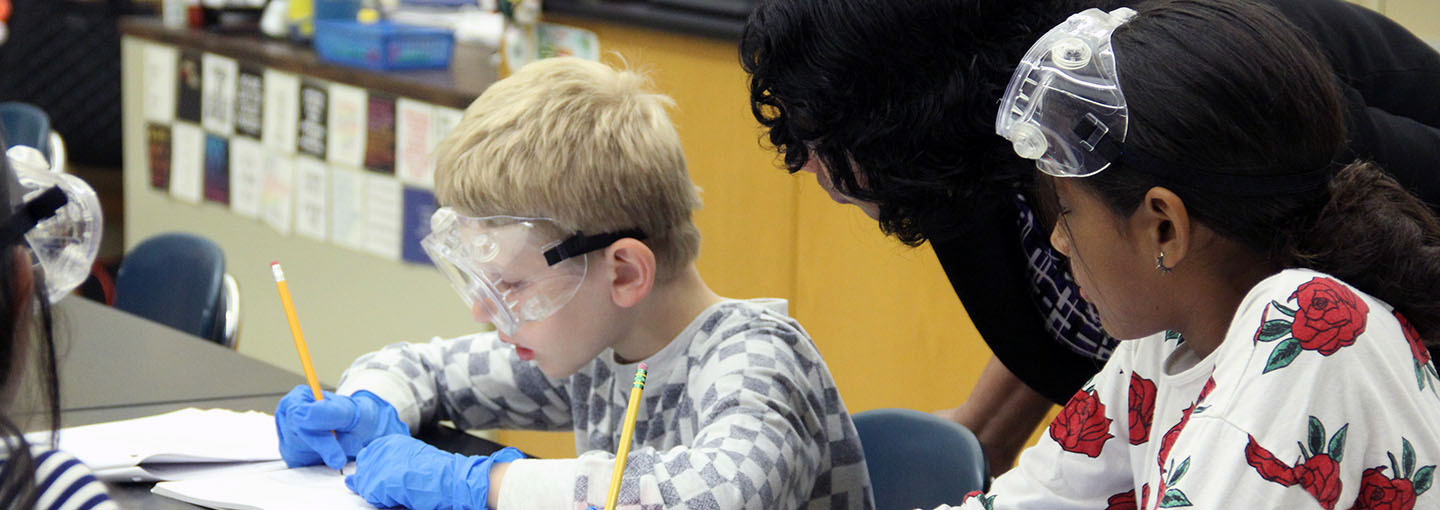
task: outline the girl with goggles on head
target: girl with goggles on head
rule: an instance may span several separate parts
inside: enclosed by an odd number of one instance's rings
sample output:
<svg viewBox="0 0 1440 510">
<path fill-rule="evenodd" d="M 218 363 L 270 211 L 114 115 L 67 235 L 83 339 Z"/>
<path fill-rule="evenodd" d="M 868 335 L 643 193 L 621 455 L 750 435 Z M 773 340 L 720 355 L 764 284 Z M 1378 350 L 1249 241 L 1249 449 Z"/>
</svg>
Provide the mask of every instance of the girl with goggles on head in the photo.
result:
<svg viewBox="0 0 1440 510">
<path fill-rule="evenodd" d="M 1107 333 L 1122 340 L 1107 364 L 1062 410 L 1039 445 L 1023 454 L 1017 468 L 996 480 L 990 493 L 967 499 L 965 508 L 1223 508 L 1238 502 L 1258 508 L 1414 508 L 1440 505 L 1440 494 L 1429 490 L 1440 458 L 1440 380 L 1422 338 L 1440 336 L 1440 224 L 1426 206 L 1371 163 L 1336 160 L 1346 141 L 1341 96 L 1324 59 L 1298 30 L 1269 8 L 1241 0 L 1167 0 L 1107 12 L 1093 9 L 1078 13 L 1040 38 L 1017 67 L 995 125 L 1020 156 L 1034 160 L 1060 211 L 1050 241 L 1068 259 L 1083 297 L 1094 306 Z"/>
</svg>

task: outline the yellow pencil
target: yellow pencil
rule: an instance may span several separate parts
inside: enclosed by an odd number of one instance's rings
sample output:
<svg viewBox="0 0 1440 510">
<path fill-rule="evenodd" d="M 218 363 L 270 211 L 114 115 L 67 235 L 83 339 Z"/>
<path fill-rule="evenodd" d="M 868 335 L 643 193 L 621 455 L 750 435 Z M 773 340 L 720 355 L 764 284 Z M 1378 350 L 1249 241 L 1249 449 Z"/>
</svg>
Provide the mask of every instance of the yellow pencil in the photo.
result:
<svg viewBox="0 0 1440 510">
<path fill-rule="evenodd" d="M 278 262 L 272 262 L 271 266 L 283 307 L 287 317 L 292 335 L 308 384 L 311 388 L 317 401 L 323 399 L 323 393 L 314 369 L 298 320 L 283 272 Z"/>
<path fill-rule="evenodd" d="M 638 365 L 624 418 L 622 433 L 617 451 L 615 464 L 604 510 L 612 510 L 616 503 L 618 496 L 638 410 L 641 394 L 644 387 L 647 374 L 647 366 L 643 362 Z"/>
</svg>

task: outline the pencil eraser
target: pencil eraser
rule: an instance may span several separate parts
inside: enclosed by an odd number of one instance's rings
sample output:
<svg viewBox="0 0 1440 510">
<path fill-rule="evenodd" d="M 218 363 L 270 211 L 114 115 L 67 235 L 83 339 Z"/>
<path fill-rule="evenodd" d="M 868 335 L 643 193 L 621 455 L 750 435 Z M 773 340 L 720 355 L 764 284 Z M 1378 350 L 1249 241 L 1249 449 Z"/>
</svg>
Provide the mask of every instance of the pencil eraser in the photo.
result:
<svg viewBox="0 0 1440 510">
<path fill-rule="evenodd" d="M 637 367 L 641 370 L 648 370 L 646 363 L 642 362 L 641 361 Z"/>
</svg>

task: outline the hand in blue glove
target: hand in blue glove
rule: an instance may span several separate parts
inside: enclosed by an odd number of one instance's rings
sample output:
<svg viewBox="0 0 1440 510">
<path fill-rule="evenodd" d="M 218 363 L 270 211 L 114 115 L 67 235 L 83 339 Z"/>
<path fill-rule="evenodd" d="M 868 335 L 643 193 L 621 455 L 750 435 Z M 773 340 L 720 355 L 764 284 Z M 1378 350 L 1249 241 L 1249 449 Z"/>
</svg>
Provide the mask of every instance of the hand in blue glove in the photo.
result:
<svg viewBox="0 0 1440 510">
<path fill-rule="evenodd" d="M 364 447 L 376 438 L 388 435 L 409 435 L 409 427 L 399 419 L 396 411 L 389 403 L 367 391 L 359 391 L 348 397 L 324 391 L 324 400 L 314 400 L 312 391 L 307 385 L 298 385 L 281 399 L 275 414 L 281 456 L 290 467 L 313 465 L 322 462 L 334 469 L 340 469 Z"/>
<path fill-rule="evenodd" d="M 346 478 L 346 485 L 369 503 L 382 508 L 403 507 L 415 510 L 487 510 L 491 466 L 497 463 L 505 463 L 523 458 L 524 454 L 513 448 L 504 448 L 488 456 L 468 456 L 446 452 L 408 436 L 386 436 L 374 441 L 362 450 L 357 458 L 356 473 Z"/>
</svg>

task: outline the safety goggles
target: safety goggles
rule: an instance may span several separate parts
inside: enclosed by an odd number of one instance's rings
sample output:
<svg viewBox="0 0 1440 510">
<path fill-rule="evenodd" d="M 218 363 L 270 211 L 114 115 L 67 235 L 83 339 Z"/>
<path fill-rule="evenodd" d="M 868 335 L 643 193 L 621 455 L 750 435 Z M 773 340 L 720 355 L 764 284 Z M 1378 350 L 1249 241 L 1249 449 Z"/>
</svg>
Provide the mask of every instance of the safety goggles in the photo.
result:
<svg viewBox="0 0 1440 510">
<path fill-rule="evenodd" d="M 1029 50 L 1012 76 L 996 118 L 996 133 L 1011 141 L 1017 154 L 1036 161 L 1039 170 L 1056 177 L 1084 177 L 1103 171 L 1120 155 L 1118 143 L 1124 141 L 1128 126 L 1128 107 L 1119 83 L 1111 35 L 1116 28 L 1134 16 L 1135 10 L 1120 8 L 1108 13 L 1098 9 L 1089 9 L 1073 15 L 1040 38 Z"/>
<path fill-rule="evenodd" d="M 33 263 L 43 268 L 47 297 L 52 304 L 67 295 L 88 277 L 99 249 L 103 219 L 97 195 L 87 183 L 72 175 L 52 172 L 42 154 L 30 147 L 18 146 L 7 151 L 6 177 L 9 181 L 10 201 L 14 206 L 9 216 L 0 223 L 0 241 L 6 246 L 14 245 L 22 235 L 32 254 Z"/>
<path fill-rule="evenodd" d="M 604 248 L 622 238 L 645 239 L 645 234 L 637 229 L 594 235 L 566 232 L 552 219 L 503 216 L 475 217 L 462 215 L 450 207 L 437 209 L 431 219 L 431 232 L 421 242 L 422 247 L 480 321 L 490 322 L 502 333 L 513 335 L 523 323 L 543 320 L 556 312 L 572 299 L 584 280 L 588 270 L 587 253 Z"/>
</svg>

